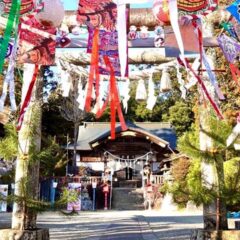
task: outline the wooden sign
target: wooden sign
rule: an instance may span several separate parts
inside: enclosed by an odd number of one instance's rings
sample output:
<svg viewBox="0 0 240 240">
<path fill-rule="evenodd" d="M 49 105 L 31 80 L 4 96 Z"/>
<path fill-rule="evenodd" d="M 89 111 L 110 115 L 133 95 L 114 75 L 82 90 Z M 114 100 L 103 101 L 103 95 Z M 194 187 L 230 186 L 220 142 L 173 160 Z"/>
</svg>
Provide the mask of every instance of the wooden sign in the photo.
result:
<svg viewBox="0 0 240 240">
<path fill-rule="evenodd" d="M 81 157 L 81 162 L 101 162 L 101 157 Z"/>
</svg>

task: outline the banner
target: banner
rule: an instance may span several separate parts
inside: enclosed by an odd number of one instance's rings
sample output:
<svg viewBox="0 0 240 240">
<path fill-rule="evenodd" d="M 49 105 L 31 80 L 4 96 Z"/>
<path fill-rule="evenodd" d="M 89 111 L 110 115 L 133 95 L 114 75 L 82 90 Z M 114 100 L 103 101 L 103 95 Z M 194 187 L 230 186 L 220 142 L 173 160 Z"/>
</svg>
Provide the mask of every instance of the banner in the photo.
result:
<svg viewBox="0 0 240 240">
<path fill-rule="evenodd" d="M 51 27 L 47 28 L 38 22 L 35 17 L 31 17 L 21 23 L 20 29 L 19 50 L 17 59 L 20 64 L 25 63 L 29 63 L 39 65 L 53 65 L 55 60 L 56 38 L 56 28 Z"/>
<path fill-rule="evenodd" d="M 79 195 L 77 196 L 79 196 L 77 201 L 75 202 L 69 202 L 67 205 L 67 210 L 70 211 L 80 211 L 81 209 L 81 183 L 68 183 L 69 194 L 71 194 L 72 191 L 76 191 Z"/>
</svg>

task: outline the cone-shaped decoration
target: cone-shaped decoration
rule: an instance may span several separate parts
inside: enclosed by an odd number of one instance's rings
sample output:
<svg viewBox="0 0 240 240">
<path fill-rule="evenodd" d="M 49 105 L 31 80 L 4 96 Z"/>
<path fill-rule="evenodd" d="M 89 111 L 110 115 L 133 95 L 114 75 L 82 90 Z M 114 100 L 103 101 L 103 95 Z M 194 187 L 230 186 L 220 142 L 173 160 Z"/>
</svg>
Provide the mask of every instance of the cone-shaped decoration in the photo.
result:
<svg viewBox="0 0 240 240">
<path fill-rule="evenodd" d="M 144 82 L 145 81 L 141 79 L 140 81 L 139 79 L 138 85 L 136 91 L 136 100 L 141 100 L 139 101 L 143 100 L 146 100 L 147 96 L 147 93 L 146 88 Z"/>
<path fill-rule="evenodd" d="M 170 75 L 167 71 L 167 69 L 163 69 L 161 78 L 160 87 L 160 91 L 163 92 L 167 92 L 171 90 L 172 89 Z"/>
</svg>

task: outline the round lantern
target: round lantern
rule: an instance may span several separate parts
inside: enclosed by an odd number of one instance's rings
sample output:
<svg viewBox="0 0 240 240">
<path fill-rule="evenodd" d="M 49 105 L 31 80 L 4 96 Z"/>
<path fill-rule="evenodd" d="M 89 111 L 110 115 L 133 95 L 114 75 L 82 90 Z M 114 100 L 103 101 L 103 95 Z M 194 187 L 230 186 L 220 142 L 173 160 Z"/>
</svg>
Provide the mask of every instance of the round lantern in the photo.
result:
<svg viewBox="0 0 240 240">
<path fill-rule="evenodd" d="M 44 0 L 43 3 L 44 3 L 44 7 L 43 10 L 36 15 L 36 19 L 44 25 L 47 26 L 56 27 L 60 26 L 63 20 L 64 16 L 64 9 L 63 5 L 60 0 Z"/>
<path fill-rule="evenodd" d="M 170 23 L 169 10 L 168 0 L 154 0 L 153 5 L 153 13 L 157 20 L 164 24 L 168 24 Z"/>
</svg>

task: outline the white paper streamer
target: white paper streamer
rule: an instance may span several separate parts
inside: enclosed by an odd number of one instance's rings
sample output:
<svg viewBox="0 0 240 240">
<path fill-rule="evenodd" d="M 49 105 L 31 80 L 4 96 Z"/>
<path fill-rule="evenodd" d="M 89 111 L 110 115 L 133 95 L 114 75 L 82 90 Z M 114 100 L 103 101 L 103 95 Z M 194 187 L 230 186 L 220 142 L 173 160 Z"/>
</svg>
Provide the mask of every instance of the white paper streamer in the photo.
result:
<svg viewBox="0 0 240 240">
<path fill-rule="evenodd" d="M 6 99 L 8 87 L 9 87 L 9 93 L 11 109 L 12 111 L 16 111 L 17 108 L 15 98 L 15 92 L 14 75 L 14 71 L 17 48 L 17 42 L 14 43 L 14 44 L 12 53 L 10 57 L 8 68 L 6 75 L 4 80 L 3 87 L 2 95 L 0 99 L 0 111 L 2 112 L 4 109 L 4 107 Z"/>
<path fill-rule="evenodd" d="M 139 79 L 138 85 L 136 91 L 136 100 L 146 100 L 147 96 L 146 88 L 144 82 L 145 81 L 141 79 L 140 81 Z"/>
<path fill-rule="evenodd" d="M 185 59 L 184 48 L 184 47 L 182 38 L 179 26 L 178 15 L 178 9 L 177 0 L 169 0 L 169 12 L 171 25 L 173 30 L 176 37 L 176 38 L 180 52 L 180 56 L 182 60 L 186 67 Z"/>
<path fill-rule="evenodd" d="M 126 15 L 126 5 L 124 4 L 118 4 L 117 24 L 118 38 L 118 48 L 121 71 L 121 76 L 124 77 L 126 72 L 127 62 L 127 31 L 126 26 L 127 22 Z"/>
<path fill-rule="evenodd" d="M 189 82 L 185 85 L 186 89 L 190 89 L 192 86 L 196 85 L 198 81 L 197 80 L 193 74 L 193 73 L 189 71 L 188 74 L 188 80 Z M 192 66 L 192 68 L 194 71 L 195 72 L 199 69 L 200 65 L 200 58 L 196 58 L 193 63 Z"/>
<path fill-rule="evenodd" d="M 148 95 L 147 104 L 146 108 L 150 110 L 152 110 L 156 103 L 157 97 L 155 95 L 154 85 L 153 78 L 153 72 L 151 72 L 150 75 L 148 86 Z"/>
<path fill-rule="evenodd" d="M 238 122 L 236 126 L 233 128 L 232 132 L 229 136 L 226 141 L 227 147 L 229 147 L 233 142 L 234 144 L 234 142 L 239 135 L 240 133 L 240 122 Z"/>
<path fill-rule="evenodd" d="M 185 83 L 182 77 L 182 73 L 180 71 L 180 65 L 177 61 L 176 68 L 177 72 L 177 76 L 178 82 L 180 86 L 181 96 L 183 99 L 187 99 L 186 98 L 187 91 L 185 87 Z"/>
<path fill-rule="evenodd" d="M 123 93 L 122 97 L 123 97 L 122 101 L 124 110 L 125 110 L 125 113 L 127 113 L 128 109 L 128 102 L 130 98 L 130 81 L 128 78 L 124 83 L 122 89 L 121 93 L 122 92 Z"/>
</svg>

